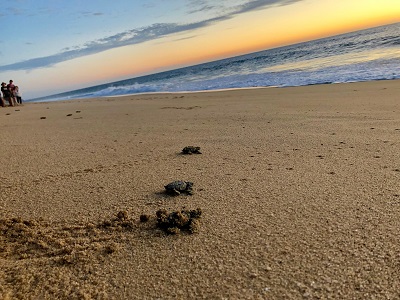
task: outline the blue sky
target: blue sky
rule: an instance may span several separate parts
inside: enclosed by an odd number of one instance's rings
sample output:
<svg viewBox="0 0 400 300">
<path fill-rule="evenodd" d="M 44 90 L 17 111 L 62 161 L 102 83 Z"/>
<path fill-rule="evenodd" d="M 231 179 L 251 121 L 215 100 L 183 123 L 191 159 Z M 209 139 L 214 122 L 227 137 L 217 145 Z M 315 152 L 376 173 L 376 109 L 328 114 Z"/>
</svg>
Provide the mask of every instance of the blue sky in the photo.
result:
<svg viewBox="0 0 400 300">
<path fill-rule="evenodd" d="M 289 32 L 287 42 L 260 41 L 257 37 L 248 37 L 243 28 L 249 33 L 253 31 L 280 28 L 297 12 L 313 19 L 310 8 L 325 9 L 321 4 L 337 6 L 342 0 L 233 0 L 226 1 L 196 0 L 100 0 L 96 1 L 80 0 L 16 0 L 4 2 L 0 14 L 0 22 L 3 33 L 0 39 L 0 73 L 4 82 L 11 78 L 20 85 L 28 97 L 40 96 L 136 76 L 157 71 L 224 57 L 278 45 L 312 37 L 314 33 L 306 34 L 300 30 L 297 39 Z M 370 3 L 368 7 L 390 5 L 400 12 L 398 0 L 346 0 L 346 3 Z M 382 11 L 379 16 L 383 19 L 378 24 L 393 22 L 393 12 Z M 110 75 L 104 74 L 100 77 L 98 66 L 104 64 Z M 154 59 L 164 48 L 170 55 L 166 58 Z M 198 53 L 194 50 L 199 44 L 204 45 L 204 54 Z M 130 62 L 132 66 L 128 71 L 121 61 Z M 44 81 L 52 83 L 50 88 L 39 84 Z M 217 47 L 215 41 L 224 39 L 224 43 Z M 327 30 L 325 36 L 334 33 L 331 29 Z M 178 50 L 174 58 L 174 45 Z M 360 27 L 368 27 L 360 22 Z M 81 76 L 72 76 L 78 72 Z M 235 44 L 235 36 L 239 37 Z"/>
<path fill-rule="evenodd" d="M 267 7 L 271 5 L 287 5 L 301 0 L 288 0 L 246 1 L 242 0 L 222 1 L 216 5 L 212 1 L 202 0 L 192 1 L 175 0 L 165 1 L 111 1 L 107 0 L 93 1 L 74 0 L 64 1 L 56 0 L 48 1 L 44 0 L 30 1 L 18 0 L 18 6 L 6 7 L 5 11 L 11 12 L 1 14 L 3 32 L 13 32 L 13 43 L 1 41 L 0 71 L 32 69 L 40 67 L 44 67 L 73 58 L 92 54 L 118 47 L 140 43 L 167 35 L 196 29 L 231 18 L 238 14 Z M 24 49 L 24 51 L 15 51 L 15 47 Z"/>
</svg>

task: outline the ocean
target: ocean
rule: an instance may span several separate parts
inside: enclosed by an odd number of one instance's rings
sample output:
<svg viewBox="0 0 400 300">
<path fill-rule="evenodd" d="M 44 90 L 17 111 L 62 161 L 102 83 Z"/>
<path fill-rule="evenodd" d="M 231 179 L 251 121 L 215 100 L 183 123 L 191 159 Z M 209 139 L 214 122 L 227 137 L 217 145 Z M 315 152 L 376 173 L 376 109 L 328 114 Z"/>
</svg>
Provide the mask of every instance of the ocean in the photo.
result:
<svg viewBox="0 0 400 300">
<path fill-rule="evenodd" d="M 95 86 L 44 97 L 33 99 L 28 101 L 39 102 L 85 98 L 115 96 L 144 93 L 167 92 L 191 92 L 259 87 L 282 87 L 355 82 L 375 80 L 400 79 L 400 23 L 388 25 L 297 44 L 257 52 L 206 63 L 163 72 Z"/>
</svg>

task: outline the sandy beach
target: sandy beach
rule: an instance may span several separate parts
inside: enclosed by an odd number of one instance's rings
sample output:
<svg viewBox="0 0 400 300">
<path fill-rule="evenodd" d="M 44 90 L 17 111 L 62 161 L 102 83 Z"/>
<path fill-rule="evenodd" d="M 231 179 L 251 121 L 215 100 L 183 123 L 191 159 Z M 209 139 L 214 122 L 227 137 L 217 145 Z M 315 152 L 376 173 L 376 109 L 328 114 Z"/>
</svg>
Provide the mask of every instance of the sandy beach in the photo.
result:
<svg viewBox="0 0 400 300">
<path fill-rule="evenodd" d="M 400 80 L 286 88 L 270 88 L 198 93 L 154 94 L 42 103 L 30 103 L 15 107 L 0 108 L 2 155 L 0 159 L 0 299 L 400 299 L 400 185 Z M 202 212 L 198 232 L 192 234 L 183 230 L 177 234 L 167 234 L 157 226 L 156 212 L 162 208 L 169 212 L 199 208 Z M 193 195 L 168 196 L 164 192 L 164 186 L 173 180 L 193 181 Z M 191 145 L 201 147 L 202 154 L 182 155 L 182 148 Z M 147 222 L 140 222 L 140 215 L 151 216 Z"/>
</svg>

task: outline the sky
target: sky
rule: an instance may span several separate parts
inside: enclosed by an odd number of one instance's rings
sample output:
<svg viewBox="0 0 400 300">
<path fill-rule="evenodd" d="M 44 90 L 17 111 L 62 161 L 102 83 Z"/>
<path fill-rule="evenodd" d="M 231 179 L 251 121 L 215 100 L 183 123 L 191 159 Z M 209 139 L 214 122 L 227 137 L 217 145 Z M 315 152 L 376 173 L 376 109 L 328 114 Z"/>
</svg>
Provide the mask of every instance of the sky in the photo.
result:
<svg viewBox="0 0 400 300">
<path fill-rule="evenodd" d="M 400 0 L 189 0 L 12 0 L 4 3 L 0 12 L 0 27 L 2 31 L 0 38 L 0 80 L 6 82 L 12 79 L 20 88 L 24 99 L 29 99 L 164 71 L 238 55 L 382 25 L 400 22 Z"/>
</svg>

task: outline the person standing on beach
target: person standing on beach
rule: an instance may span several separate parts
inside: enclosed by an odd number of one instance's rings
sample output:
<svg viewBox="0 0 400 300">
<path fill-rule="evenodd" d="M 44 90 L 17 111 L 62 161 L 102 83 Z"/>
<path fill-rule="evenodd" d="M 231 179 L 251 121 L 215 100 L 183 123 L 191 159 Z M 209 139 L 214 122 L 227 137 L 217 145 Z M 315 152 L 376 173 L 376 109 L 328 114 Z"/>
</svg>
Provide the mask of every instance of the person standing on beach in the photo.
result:
<svg viewBox="0 0 400 300">
<path fill-rule="evenodd" d="M 1 85 L 1 91 L 3 95 L 4 100 L 7 100 L 9 102 L 10 106 L 14 106 L 13 97 L 11 97 L 11 93 L 8 88 L 7 89 L 6 83 L 3 82 Z"/>
<path fill-rule="evenodd" d="M 10 94 L 10 96 L 12 99 L 14 105 L 12 106 L 16 105 L 16 98 L 14 92 L 15 94 L 15 85 L 13 84 L 13 80 L 10 80 L 8 85 L 7 86 L 8 90 Z"/>
<path fill-rule="evenodd" d="M 0 105 L 3 107 L 5 107 L 5 103 L 4 99 L 0 93 Z"/>
<path fill-rule="evenodd" d="M 22 97 L 20 92 L 19 91 L 19 87 L 17 86 L 16 85 L 14 89 L 14 93 L 16 100 L 16 101 L 18 104 L 22 104 Z"/>
</svg>

